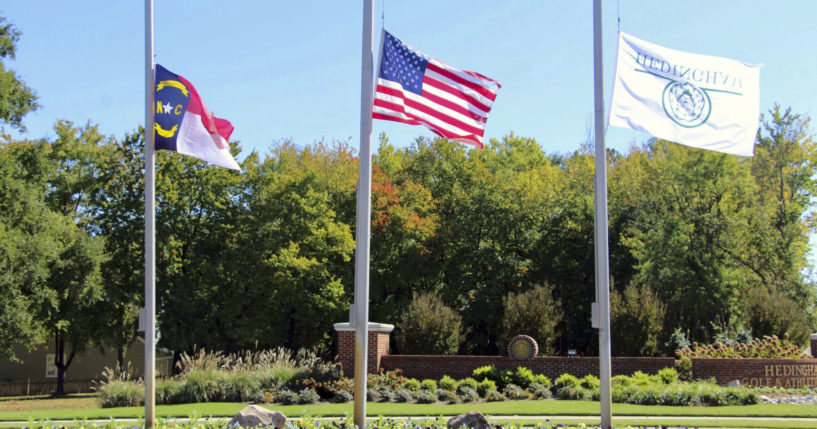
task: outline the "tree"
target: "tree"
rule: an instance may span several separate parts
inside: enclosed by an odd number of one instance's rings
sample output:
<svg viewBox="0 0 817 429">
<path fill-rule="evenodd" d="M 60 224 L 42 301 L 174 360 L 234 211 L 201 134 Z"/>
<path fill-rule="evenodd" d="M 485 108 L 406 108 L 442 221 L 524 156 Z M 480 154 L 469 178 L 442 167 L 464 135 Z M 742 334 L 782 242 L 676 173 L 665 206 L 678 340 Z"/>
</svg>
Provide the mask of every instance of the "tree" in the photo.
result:
<svg viewBox="0 0 817 429">
<path fill-rule="evenodd" d="M 817 188 L 817 180 L 813 173 L 817 163 L 817 147 L 809 131 L 810 117 L 793 113 L 790 108 L 783 110 L 776 104 L 763 119 L 751 167 L 752 173 L 758 186 L 757 207 L 750 219 L 754 233 L 750 238 L 751 251 L 745 256 L 746 262 L 756 276 L 760 285 L 770 293 L 781 292 L 804 308 L 814 301 L 814 289 L 804 281 L 802 272 L 808 265 L 807 257 L 809 233 L 814 227 L 815 215 L 812 204 Z"/>
<path fill-rule="evenodd" d="M 40 316 L 53 336 L 56 354 L 57 380 L 57 394 L 64 394 L 64 376 L 75 356 L 98 338 L 100 326 L 106 326 L 102 315 L 93 311 L 95 304 L 103 299 L 104 293 L 100 268 L 106 257 L 104 250 L 104 237 L 100 236 L 92 214 L 92 203 L 103 190 L 99 185 L 102 180 L 101 174 L 109 160 L 111 145 L 98 131 L 96 126 L 86 125 L 83 129 L 74 128 L 70 122 L 60 121 L 55 127 L 58 138 L 48 145 L 34 148 L 45 153 L 49 162 L 45 200 L 51 210 L 71 220 L 70 228 L 60 237 L 61 251 L 57 260 L 52 263 L 46 285 L 55 297 L 51 303 L 40 308 Z"/>
<path fill-rule="evenodd" d="M 563 315 L 561 304 L 553 298 L 553 287 L 549 285 L 537 285 L 528 291 L 517 293 L 512 292 L 503 297 L 502 343 L 506 345 L 515 335 L 527 335 L 533 338 L 539 346 L 540 354 L 552 354 L 554 350 L 553 346 L 557 336 L 556 328 L 561 322 Z"/>
<path fill-rule="evenodd" d="M 30 143 L 16 142 L 5 142 L 0 147 L 0 317 L 3 327 L 0 331 L 0 357 L 16 361 L 13 347 L 19 343 L 29 347 L 46 342 L 47 330 L 43 320 L 37 317 L 37 309 L 52 302 L 55 297 L 45 287 L 51 266 L 58 259 L 61 249 L 59 237 L 70 227 L 70 220 L 50 210 L 45 203 L 44 171 L 47 164 L 44 153 Z"/>
<path fill-rule="evenodd" d="M 396 338 L 399 348 L 403 354 L 434 354 L 451 355 L 456 354 L 461 340 L 462 319 L 455 311 L 445 305 L 441 299 L 435 295 L 426 293 L 414 296 L 402 315 Z"/>
<path fill-rule="evenodd" d="M 144 285 L 144 130 L 140 127 L 136 132 L 127 134 L 122 140 L 112 142 L 111 162 L 107 163 L 105 171 L 101 172 L 100 183 L 102 192 L 97 194 L 90 207 L 98 234 L 105 237 L 105 254 L 109 256 L 101 268 L 105 278 L 105 298 L 97 302 L 93 311 L 107 321 L 98 334 L 103 343 L 113 347 L 116 352 L 118 365 L 126 367 L 125 353 L 138 336 L 137 327 L 138 311 L 143 301 Z"/>
<path fill-rule="evenodd" d="M 14 59 L 16 54 L 16 45 L 19 40 L 20 32 L 11 24 L 6 22 L 6 18 L 0 17 L 0 122 L 22 131 L 26 130 L 21 121 L 26 114 L 38 108 L 37 97 L 34 93 L 23 81 L 19 79 L 14 71 L 6 69 L 5 60 Z"/>
<path fill-rule="evenodd" d="M 666 313 L 666 307 L 652 290 L 647 286 L 630 283 L 621 294 L 614 290 L 611 294 L 611 343 L 613 347 L 612 354 L 616 356 L 656 356 L 662 351 L 661 342 L 663 327 L 663 323 Z"/>
<path fill-rule="evenodd" d="M 742 254 L 746 237 L 752 232 L 748 226 L 752 211 L 752 196 L 755 190 L 748 163 L 736 157 L 709 151 L 693 149 L 656 139 L 650 149 L 650 158 L 642 158 L 648 173 L 638 189 L 640 197 L 635 203 L 641 214 L 623 238 L 638 262 L 634 281 L 653 286 L 661 301 L 674 310 L 667 313 L 665 335 L 677 328 L 690 332 L 690 341 L 709 342 L 719 330 L 736 322 L 741 314 L 741 298 L 749 286 L 750 274 L 736 255 Z"/>
</svg>

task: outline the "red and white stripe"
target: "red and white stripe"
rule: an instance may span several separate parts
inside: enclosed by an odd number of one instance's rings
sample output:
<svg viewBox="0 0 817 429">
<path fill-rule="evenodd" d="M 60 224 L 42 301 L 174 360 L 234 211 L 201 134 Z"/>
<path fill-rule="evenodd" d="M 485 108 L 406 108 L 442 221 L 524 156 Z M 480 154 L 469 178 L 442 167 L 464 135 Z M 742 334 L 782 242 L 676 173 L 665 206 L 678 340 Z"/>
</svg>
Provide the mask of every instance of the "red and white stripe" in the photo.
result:
<svg viewBox="0 0 817 429">
<path fill-rule="evenodd" d="M 436 134 L 449 139 L 483 147 L 484 126 L 501 84 L 494 80 L 474 72 L 455 68 L 431 58 L 427 66 L 423 81 L 421 96 L 406 90 L 398 83 L 378 78 L 374 99 L 373 118 L 395 121 L 415 125 L 425 125 Z"/>
</svg>

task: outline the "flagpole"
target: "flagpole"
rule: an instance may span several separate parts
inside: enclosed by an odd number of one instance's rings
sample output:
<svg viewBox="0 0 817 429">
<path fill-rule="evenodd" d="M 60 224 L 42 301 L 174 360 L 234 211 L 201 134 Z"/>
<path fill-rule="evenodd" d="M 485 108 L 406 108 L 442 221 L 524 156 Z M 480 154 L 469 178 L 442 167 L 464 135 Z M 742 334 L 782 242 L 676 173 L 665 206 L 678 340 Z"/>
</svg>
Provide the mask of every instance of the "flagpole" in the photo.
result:
<svg viewBox="0 0 817 429">
<path fill-rule="evenodd" d="M 361 77 L 360 126 L 359 178 L 357 193 L 356 243 L 355 258 L 355 294 L 354 298 L 355 328 L 354 422 L 361 429 L 366 426 L 366 405 L 368 341 L 368 304 L 369 280 L 371 197 L 371 149 L 373 86 L 373 38 L 374 16 L 373 0 L 364 0 L 363 7 Z"/>
<path fill-rule="evenodd" d="M 145 392 L 145 428 L 154 428 L 155 418 L 155 311 L 155 187 L 154 172 L 155 162 L 153 105 L 154 101 L 154 94 L 153 87 L 154 77 L 153 0 L 145 0 L 145 125 L 144 130 L 145 150 L 145 274 L 145 368 L 144 372 Z"/>
<path fill-rule="evenodd" d="M 612 423 L 611 390 L 611 365 L 609 277 L 607 181 L 605 137 L 605 125 L 603 85 L 602 24 L 601 19 L 602 11 L 601 0 L 594 0 L 593 9 L 594 74 L 595 110 L 595 255 L 597 310 L 599 334 L 600 387 L 601 391 L 601 428 L 610 428 Z"/>
</svg>

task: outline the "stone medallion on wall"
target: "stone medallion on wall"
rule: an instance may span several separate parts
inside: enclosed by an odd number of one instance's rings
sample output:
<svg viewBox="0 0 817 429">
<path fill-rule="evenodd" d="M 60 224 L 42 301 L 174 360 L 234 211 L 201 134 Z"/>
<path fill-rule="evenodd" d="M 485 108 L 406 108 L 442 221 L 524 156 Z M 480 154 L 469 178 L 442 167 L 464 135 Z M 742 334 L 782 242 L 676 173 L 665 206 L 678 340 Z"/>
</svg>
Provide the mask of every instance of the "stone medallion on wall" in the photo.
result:
<svg viewBox="0 0 817 429">
<path fill-rule="evenodd" d="M 532 337 L 525 335 L 517 335 L 510 340 L 508 346 L 508 353 L 511 358 L 519 360 L 527 360 L 535 357 L 538 353 L 538 345 Z"/>
</svg>

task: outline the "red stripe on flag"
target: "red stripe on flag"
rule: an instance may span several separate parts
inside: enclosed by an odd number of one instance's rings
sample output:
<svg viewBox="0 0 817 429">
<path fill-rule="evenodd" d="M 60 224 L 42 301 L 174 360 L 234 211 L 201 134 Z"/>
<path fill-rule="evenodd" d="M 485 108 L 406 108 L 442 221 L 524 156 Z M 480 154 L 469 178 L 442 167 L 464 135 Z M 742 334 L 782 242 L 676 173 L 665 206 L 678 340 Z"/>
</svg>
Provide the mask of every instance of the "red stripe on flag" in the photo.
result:
<svg viewBox="0 0 817 429">
<path fill-rule="evenodd" d="M 492 101 L 495 101 L 496 95 L 486 87 L 470 81 L 459 76 L 430 62 L 429 61 L 427 68 L 440 74 L 479 93 Z"/>
<path fill-rule="evenodd" d="M 427 75 L 424 76 L 423 85 L 427 84 L 442 91 L 446 92 L 465 101 L 486 113 L 490 112 L 491 107 L 484 104 L 469 95 L 462 92 L 453 87 Z"/>
<path fill-rule="evenodd" d="M 405 101 L 406 106 L 413 108 L 421 112 L 438 119 L 443 122 L 467 132 L 480 135 L 484 132 L 481 127 L 477 127 L 463 122 L 457 119 L 447 115 L 436 109 L 435 108 L 407 98 Z"/>
<path fill-rule="evenodd" d="M 487 118 L 474 112 L 459 104 L 453 102 L 447 99 L 431 93 L 425 90 L 424 89 L 422 97 L 456 112 L 480 122 L 485 123 Z"/>
</svg>

